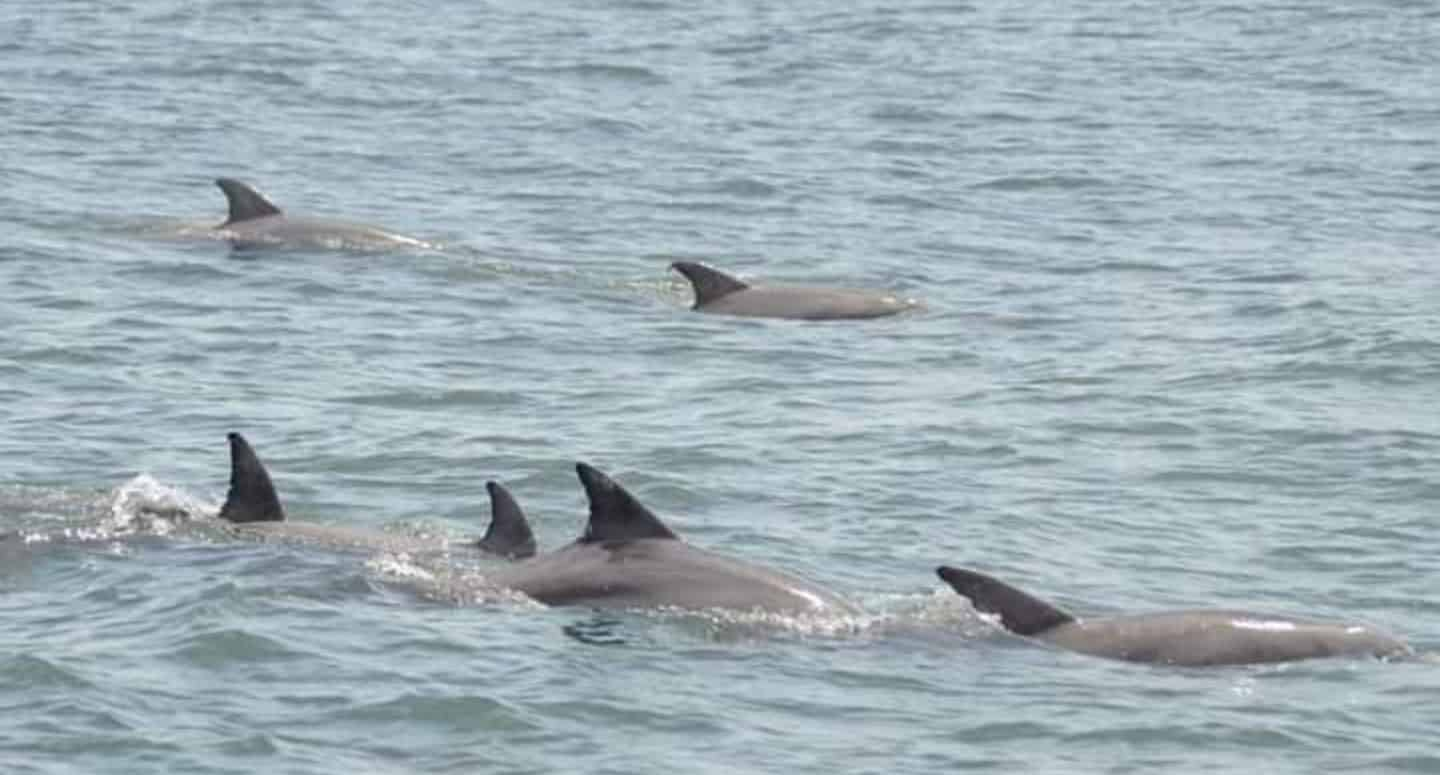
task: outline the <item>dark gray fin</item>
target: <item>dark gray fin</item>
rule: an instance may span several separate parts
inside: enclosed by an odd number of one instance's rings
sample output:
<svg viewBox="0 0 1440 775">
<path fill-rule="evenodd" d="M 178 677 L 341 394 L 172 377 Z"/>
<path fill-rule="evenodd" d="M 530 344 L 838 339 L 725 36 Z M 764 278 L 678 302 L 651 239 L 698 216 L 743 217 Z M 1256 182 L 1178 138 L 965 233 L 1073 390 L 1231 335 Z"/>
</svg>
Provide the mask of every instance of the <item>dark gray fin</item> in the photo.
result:
<svg viewBox="0 0 1440 775">
<path fill-rule="evenodd" d="M 281 214 L 281 210 L 253 188 L 238 180 L 230 178 L 219 178 L 215 182 L 227 198 L 229 210 L 228 219 L 222 226 L 262 217 Z"/>
<path fill-rule="evenodd" d="M 699 263 L 686 261 L 676 261 L 670 267 L 684 276 L 692 283 L 695 299 L 693 307 L 697 309 L 729 294 L 748 288 L 747 284 L 729 275 Z"/>
<path fill-rule="evenodd" d="M 231 457 L 231 477 L 229 493 L 219 515 L 223 519 L 235 523 L 284 521 L 285 515 L 268 473 L 248 443 L 239 433 L 228 433 Z"/>
<path fill-rule="evenodd" d="M 590 510 L 589 520 L 579 542 L 588 543 L 612 540 L 655 539 L 679 539 L 663 522 L 610 477 L 591 466 L 582 462 L 577 464 L 577 472 L 588 497 Z"/>
<path fill-rule="evenodd" d="M 959 594 L 969 599 L 974 607 L 981 612 L 998 614 L 1004 627 L 1011 632 L 1026 636 L 1035 635 L 1057 626 L 1074 621 L 1073 616 L 1014 587 L 982 573 L 941 565 L 936 573 Z"/>
<path fill-rule="evenodd" d="M 485 484 L 491 500 L 492 512 L 491 521 L 483 538 L 476 543 L 482 551 L 500 556 L 515 559 L 532 557 L 537 551 L 537 544 L 530 526 L 521 508 L 507 489 L 493 480 Z"/>
</svg>

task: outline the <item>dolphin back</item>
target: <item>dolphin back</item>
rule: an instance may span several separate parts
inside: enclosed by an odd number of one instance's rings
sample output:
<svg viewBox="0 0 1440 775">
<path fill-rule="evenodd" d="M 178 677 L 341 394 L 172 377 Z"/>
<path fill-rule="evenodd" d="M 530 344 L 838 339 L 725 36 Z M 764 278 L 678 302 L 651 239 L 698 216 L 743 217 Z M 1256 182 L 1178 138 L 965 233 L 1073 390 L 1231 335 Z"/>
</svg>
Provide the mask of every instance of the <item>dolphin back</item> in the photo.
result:
<svg viewBox="0 0 1440 775">
<path fill-rule="evenodd" d="M 1182 610 L 1087 620 L 1045 636 L 1053 644 L 1086 654 L 1128 661 L 1186 666 L 1206 666 L 1260 664 L 1329 657 L 1371 655 L 1382 659 L 1412 653 L 1408 645 L 1392 636 L 1362 625 L 1313 621 L 1254 612 L 1218 610 Z"/>
<path fill-rule="evenodd" d="M 940 566 L 936 574 L 961 595 L 969 599 L 976 610 L 999 615 L 1003 626 L 1008 630 L 1022 636 L 1037 635 L 1058 626 L 1075 621 L 1073 616 L 1020 590 L 983 573 L 949 566 Z"/>
</svg>

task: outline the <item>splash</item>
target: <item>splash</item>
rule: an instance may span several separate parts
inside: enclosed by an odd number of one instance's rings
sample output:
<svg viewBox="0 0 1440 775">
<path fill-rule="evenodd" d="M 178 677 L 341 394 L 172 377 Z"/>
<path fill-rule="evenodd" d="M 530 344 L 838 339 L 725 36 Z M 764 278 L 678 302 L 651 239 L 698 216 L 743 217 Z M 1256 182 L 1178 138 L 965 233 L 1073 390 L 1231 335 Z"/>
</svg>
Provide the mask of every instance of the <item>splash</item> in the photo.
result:
<svg viewBox="0 0 1440 775">
<path fill-rule="evenodd" d="M 494 585 L 476 568 L 454 565 L 446 558 L 419 558 L 406 553 L 383 552 L 366 560 L 366 568 L 384 582 L 409 589 L 424 598 L 459 605 L 473 605 L 495 603 L 538 609 L 546 607 L 521 593 Z"/>
<path fill-rule="evenodd" d="M 198 499 L 178 489 L 161 483 L 147 474 L 141 474 L 117 488 L 111 500 L 108 526 L 116 534 L 144 533 L 163 536 L 172 534 L 177 526 L 197 518 L 216 515 L 219 505 Z"/>
<path fill-rule="evenodd" d="M 18 531 L 17 535 L 27 544 L 63 542 L 98 542 L 138 535 L 169 536 L 180 526 L 198 517 L 214 514 L 219 507 L 142 474 L 124 483 L 103 497 L 95 508 L 87 508 L 82 518 L 58 528 L 48 526 Z"/>
</svg>

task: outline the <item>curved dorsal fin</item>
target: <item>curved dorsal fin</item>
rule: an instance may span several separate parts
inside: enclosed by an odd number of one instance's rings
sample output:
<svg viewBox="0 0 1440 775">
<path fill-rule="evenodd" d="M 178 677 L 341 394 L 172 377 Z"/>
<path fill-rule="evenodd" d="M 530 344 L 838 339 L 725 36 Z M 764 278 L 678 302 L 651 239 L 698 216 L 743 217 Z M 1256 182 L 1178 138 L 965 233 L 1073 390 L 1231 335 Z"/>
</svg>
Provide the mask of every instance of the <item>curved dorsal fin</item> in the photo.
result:
<svg viewBox="0 0 1440 775">
<path fill-rule="evenodd" d="M 937 568 L 937 574 L 961 595 L 969 599 L 977 610 L 987 613 L 999 614 L 1004 628 L 1019 635 L 1035 635 L 1062 624 L 1074 621 L 1074 617 L 1055 607 L 999 580 L 979 572 L 946 566 Z"/>
<path fill-rule="evenodd" d="M 673 262 L 671 268 L 685 276 L 692 284 L 695 297 L 694 308 L 700 307 L 732 293 L 749 288 L 747 284 L 727 274 L 699 263 L 686 261 Z"/>
<path fill-rule="evenodd" d="M 526 558 L 534 555 L 538 548 L 529 524 L 521 508 L 505 487 L 491 480 L 485 484 L 491 500 L 492 512 L 491 521 L 484 536 L 477 543 L 478 547 L 485 552 L 510 558 Z"/>
<path fill-rule="evenodd" d="M 227 198 L 229 210 L 227 222 L 221 226 L 262 217 L 281 214 L 281 210 L 253 188 L 238 180 L 230 178 L 219 178 L 215 182 Z"/>
<path fill-rule="evenodd" d="M 234 523 L 284 521 L 285 515 L 267 471 L 245 439 L 238 433 L 228 433 L 231 458 L 231 476 L 229 492 L 219 515 L 223 519 Z"/>
<path fill-rule="evenodd" d="M 625 540 L 651 538 L 679 539 L 663 522 L 610 477 L 591 466 L 582 462 L 577 464 L 577 472 L 588 497 L 590 510 L 589 520 L 579 542 L 586 543 L 613 540 Z"/>
</svg>

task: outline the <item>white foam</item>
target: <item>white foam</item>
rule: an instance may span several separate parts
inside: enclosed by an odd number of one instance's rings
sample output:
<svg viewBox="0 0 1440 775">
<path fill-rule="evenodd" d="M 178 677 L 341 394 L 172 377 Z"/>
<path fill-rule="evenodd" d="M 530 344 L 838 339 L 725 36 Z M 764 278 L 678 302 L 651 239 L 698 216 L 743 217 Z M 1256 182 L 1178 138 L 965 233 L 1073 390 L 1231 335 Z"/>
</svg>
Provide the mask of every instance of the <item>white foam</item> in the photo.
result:
<svg viewBox="0 0 1440 775">
<path fill-rule="evenodd" d="M 431 584 L 435 583 L 437 579 L 436 574 L 414 563 L 408 554 L 403 553 L 397 554 L 386 553 L 370 558 L 365 564 L 374 572 L 386 578 L 393 580 L 401 580 Z"/>
<path fill-rule="evenodd" d="M 161 483 L 147 474 L 141 474 L 117 488 L 111 500 L 109 520 L 101 529 L 116 534 L 147 532 L 159 535 L 169 535 L 178 524 L 202 514 L 214 513 L 215 507 L 176 488 Z"/>
</svg>

